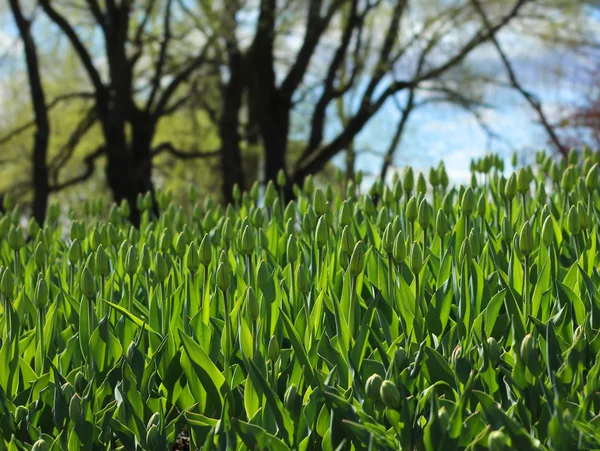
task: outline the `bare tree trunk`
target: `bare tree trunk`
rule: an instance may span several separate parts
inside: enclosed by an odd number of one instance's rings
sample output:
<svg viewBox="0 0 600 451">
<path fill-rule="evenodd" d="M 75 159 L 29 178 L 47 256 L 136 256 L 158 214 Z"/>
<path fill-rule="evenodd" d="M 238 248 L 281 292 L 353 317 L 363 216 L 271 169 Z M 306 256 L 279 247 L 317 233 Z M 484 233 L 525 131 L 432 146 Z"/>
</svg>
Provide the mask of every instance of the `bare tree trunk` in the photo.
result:
<svg viewBox="0 0 600 451">
<path fill-rule="evenodd" d="M 233 203 L 233 188 L 236 183 L 243 189 L 245 180 L 243 169 L 240 145 L 239 116 L 244 88 L 244 76 L 243 71 L 244 63 L 242 55 L 236 45 L 232 43 L 228 48 L 229 56 L 230 78 L 225 88 L 219 127 L 221 142 L 222 196 L 225 203 Z"/>
<path fill-rule="evenodd" d="M 33 162 L 33 176 L 34 196 L 32 208 L 34 217 L 39 224 L 44 224 L 49 194 L 49 186 L 47 162 L 47 153 L 50 129 L 47 107 L 39 69 L 36 45 L 31 34 L 31 21 L 24 17 L 18 0 L 10 0 L 9 3 L 23 42 L 32 102 L 35 114 L 36 129 L 34 139 Z"/>
</svg>

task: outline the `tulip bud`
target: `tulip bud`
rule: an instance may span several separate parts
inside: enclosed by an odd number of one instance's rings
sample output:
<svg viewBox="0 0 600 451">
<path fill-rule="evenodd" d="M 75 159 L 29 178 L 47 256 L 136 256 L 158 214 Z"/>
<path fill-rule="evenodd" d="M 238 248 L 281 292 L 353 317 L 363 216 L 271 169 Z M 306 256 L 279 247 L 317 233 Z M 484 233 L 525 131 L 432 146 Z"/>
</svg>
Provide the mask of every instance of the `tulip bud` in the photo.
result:
<svg viewBox="0 0 600 451">
<path fill-rule="evenodd" d="M 436 219 L 436 231 L 439 237 L 442 238 L 446 236 L 449 232 L 450 227 L 448 223 L 447 217 L 443 210 L 439 210 Z"/>
<path fill-rule="evenodd" d="M 34 293 L 33 302 L 37 309 L 44 310 L 47 305 L 49 300 L 49 296 L 48 287 L 46 282 L 44 278 L 40 277 L 37 282 L 36 287 Z"/>
<path fill-rule="evenodd" d="M 220 263 L 217 269 L 216 280 L 217 285 L 221 291 L 226 292 L 230 284 L 230 280 L 231 276 L 230 269 L 226 263 Z"/>
<path fill-rule="evenodd" d="M 529 190 L 529 178 L 525 169 L 524 168 L 520 168 L 518 172 L 517 179 L 517 191 L 521 194 L 526 194 Z"/>
<path fill-rule="evenodd" d="M 130 246 L 126 255 L 124 264 L 126 273 L 131 277 L 137 272 L 138 266 L 138 259 L 137 252 L 134 246 Z"/>
<path fill-rule="evenodd" d="M 589 170 L 586 177 L 585 182 L 586 187 L 589 191 L 593 191 L 597 189 L 600 183 L 600 174 L 598 166 L 598 163 L 595 163 Z"/>
<path fill-rule="evenodd" d="M 285 408 L 289 411 L 293 411 L 295 407 L 297 400 L 298 392 L 297 387 L 295 384 L 291 384 L 286 391 L 284 397 L 284 404 Z"/>
<path fill-rule="evenodd" d="M 309 278 L 306 270 L 302 264 L 299 264 L 296 270 L 295 278 L 296 280 L 296 286 L 298 290 L 301 294 L 305 294 L 309 291 L 310 283 Z"/>
<path fill-rule="evenodd" d="M 413 170 L 411 166 L 408 166 L 405 170 L 402 184 L 404 188 L 404 190 L 408 197 L 411 193 L 414 187 L 414 174 Z"/>
<path fill-rule="evenodd" d="M 577 182 L 577 175 L 574 166 L 569 166 L 564 172 L 562 177 L 561 186 L 564 191 L 568 193 L 572 191 L 575 186 Z"/>
<path fill-rule="evenodd" d="M 194 242 L 192 241 L 189 246 L 187 252 L 186 259 L 186 263 L 187 267 L 192 273 L 196 273 L 200 265 L 200 261 L 197 248 Z"/>
<path fill-rule="evenodd" d="M 383 382 L 383 378 L 378 374 L 375 373 L 368 378 L 365 385 L 365 392 L 367 397 L 375 401 L 380 399 L 380 392 L 381 386 Z"/>
<path fill-rule="evenodd" d="M 439 167 L 439 171 L 440 183 L 445 191 L 449 184 L 449 178 L 446 170 L 444 165 L 443 164 Z"/>
<path fill-rule="evenodd" d="M 420 226 L 425 230 L 430 226 L 431 222 L 431 215 L 430 208 L 428 204 L 426 199 L 423 199 L 419 205 L 418 216 L 418 221 Z"/>
<path fill-rule="evenodd" d="M 352 219 L 352 215 L 348 201 L 344 201 L 341 206 L 339 212 L 338 217 L 338 221 L 341 226 L 347 226 L 351 223 Z"/>
<path fill-rule="evenodd" d="M 528 368 L 532 366 L 536 362 L 537 356 L 537 351 L 535 345 L 535 340 L 531 334 L 526 334 L 521 344 L 520 349 L 520 356 L 523 361 Z"/>
<path fill-rule="evenodd" d="M 284 222 L 286 223 L 289 221 L 294 221 L 296 217 L 296 204 L 294 201 L 290 201 L 292 202 L 289 202 L 284 211 Z"/>
<path fill-rule="evenodd" d="M 253 289 L 251 286 L 248 286 L 246 290 L 246 306 L 247 310 L 250 320 L 254 322 L 258 319 L 260 311 L 260 305 Z"/>
<path fill-rule="evenodd" d="M 513 238 L 513 231 L 511 223 L 508 219 L 509 218 L 504 217 L 501 224 L 501 234 L 503 239 L 507 244 L 511 243 L 511 242 Z"/>
<path fill-rule="evenodd" d="M 12 298 L 14 291 L 14 279 L 10 268 L 6 268 L 3 273 L 0 282 L 0 291 L 3 297 L 7 299 Z"/>
<path fill-rule="evenodd" d="M 468 266 L 471 263 L 473 255 L 471 243 L 471 240 L 467 237 L 466 237 L 463 242 L 459 251 L 459 260 L 462 264 L 463 260 Z"/>
<path fill-rule="evenodd" d="M 40 230 L 40 227 L 36 221 L 34 217 L 32 217 L 29 222 L 28 225 L 28 234 L 31 238 L 32 237 L 36 236 Z"/>
<path fill-rule="evenodd" d="M 587 211 L 585 207 L 581 201 L 579 201 L 577 205 L 577 210 L 579 218 L 580 225 L 582 230 L 586 230 L 589 228 L 590 224 L 590 219 L 587 213 Z"/>
<path fill-rule="evenodd" d="M 493 430 L 495 431 L 491 431 L 488 437 L 488 449 L 491 451 L 502 451 L 507 450 L 511 448 L 509 441 L 509 437 L 503 432 L 498 430 Z"/>
<path fill-rule="evenodd" d="M 280 188 L 284 187 L 286 184 L 287 183 L 285 171 L 284 173 L 283 169 L 280 169 L 277 174 L 277 183 Z"/>
<path fill-rule="evenodd" d="M 82 270 L 81 281 L 81 286 L 82 292 L 86 298 L 91 299 L 95 297 L 96 293 L 95 279 L 88 267 L 87 266 Z"/>
<path fill-rule="evenodd" d="M 359 241 L 355 246 L 351 256 L 349 265 L 350 273 L 353 277 L 357 277 L 362 271 L 364 267 L 364 255 L 365 253 L 362 241 Z"/>
<path fill-rule="evenodd" d="M 534 248 L 534 239 L 531 227 L 529 221 L 525 221 L 524 225 L 522 227 L 519 239 L 519 243 L 521 252 L 527 258 L 532 252 Z"/>
<path fill-rule="evenodd" d="M 578 154 L 576 150 L 572 148 L 570 151 L 569 151 L 567 160 L 570 165 L 577 165 L 578 163 L 578 158 L 579 160 Z"/>
<path fill-rule="evenodd" d="M 382 230 L 389 224 L 389 216 L 387 208 L 382 208 L 379 212 L 377 216 L 377 219 L 376 224 L 379 229 Z"/>
<path fill-rule="evenodd" d="M 425 179 L 422 173 L 419 173 L 419 175 L 417 179 L 417 192 L 424 195 L 427 191 L 427 184 Z"/>
<path fill-rule="evenodd" d="M 402 183 L 400 179 L 398 179 L 394 184 L 392 193 L 394 198 L 396 202 L 400 201 L 403 195 L 403 188 Z"/>
<path fill-rule="evenodd" d="M 433 167 L 431 167 L 429 171 L 429 181 L 433 188 L 437 187 L 440 183 L 440 179 L 438 171 Z"/>
<path fill-rule="evenodd" d="M 204 267 L 208 267 L 211 262 L 212 258 L 212 252 L 210 239 L 208 235 L 209 234 L 205 234 L 201 242 L 199 249 L 199 261 Z"/>
<path fill-rule="evenodd" d="M 468 217 L 473 213 L 475 206 L 475 200 L 473 191 L 471 186 L 466 188 L 461 200 L 461 208 L 464 214 Z"/>
<path fill-rule="evenodd" d="M 486 213 L 487 209 L 487 202 L 484 193 L 482 193 L 479 197 L 477 205 L 477 212 L 480 217 L 484 217 Z"/>
<path fill-rule="evenodd" d="M 501 350 L 500 346 L 497 341 L 492 337 L 487 338 L 487 344 L 489 352 L 489 358 L 491 365 L 495 368 L 499 361 L 501 354 Z"/>
<path fill-rule="evenodd" d="M 14 416 L 16 424 L 20 424 L 23 420 L 25 420 L 29 412 L 29 411 L 26 406 L 20 405 L 16 408 Z"/>
<path fill-rule="evenodd" d="M 411 248 L 410 261 L 410 266 L 411 270 L 415 275 L 419 274 L 423 266 L 423 255 L 419 243 L 414 242 Z"/>
<path fill-rule="evenodd" d="M 109 259 L 102 245 L 100 245 L 97 250 L 95 256 L 95 266 L 96 270 L 100 275 L 105 277 L 110 274 L 110 266 Z"/>
<path fill-rule="evenodd" d="M 278 342 L 275 336 L 272 336 L 269 342 L 268 347 L 268 356 L 270 360 L 274 363 L 276 362 L 279 357 L 280 351 L 280 347 Z"/>
<path fill-rule="evenodd" d="M 392 224 L 388 224 L 383 234 L 381 241 L 382 248 L 386 254 L 391 255 L 393 252 L 393 245 L 394 243 L 392 235 Z"/>
<path fill-rule="evenodd" d="M 40 439 L 36 441 L 31 449 L 31 451 L 49 451 L 49 445 L 42 439 Z"/>
<path fill-rule="evenodd" d="M 82 412 L 81 403 L 81 399 L 77 393 L 74 393 L 70 400 L 69 407 L 69 417 L 72 422 L 76 423 L 80 418 Z"/>
<path fill-rule="evenodd" d="M 513 172 L 510 176 L 506 183 L 505 187 L 504 192 L 505 197 L 510 201 L 516 196 L 517 190 L 517 182 L 515 173 Z"/>
<path fill-rule="evenodd" d="M 328 234 L 327 225 L 324 216 L 321 216 L 318 221 L 317 226 L 315 233 L 315 241 L 318 248 L 323 248 L 327 244 Z"/>
<path fill-rule="evenodd" d="M 243 231 L 241 238 L 240 249 L 243 254 L 248 255 L 252 254 L 254 247 L 254 234 L 250 226 L 246 226 Z"/>
<path fill-rule="evenodd" d="M 392 381 L 388 380 L 384 380 L 381 384 L 380 391 L 380 397 L 384 404 L 389 408 L 394 409 L 399 409 L 401 402 L 401 395 L 396 385 Z"/>
<path fill-rule="evenodd" d="M 154 268 L 155 273 L 158 279 L 162 283 L 168 276 L 168 272 L 169 272 L 167 264 L 163 256 L 158 252 L 155 257 Z"/>
<path fill-rule="evenodd" d="M 397 265 L 405 260 L 406 256 L 406 246 L 403 233 L 401 229 L 396 236 L 395 240 L 394 240 L 392 256 Z"/>
<path fill-rule="evenodd" d="M 79 371 L 75 374 L 74 383 L 75 390 L 79 393 L 83 393 L 86 387 L 87 383 L 84 376 L 83 372 Z"/>
<path fill-rule="evenodd" d="M 356 243 L 352 235 L 352 233 L 348 226 L 345 226 L 342 232 L 340 245 L 342 251 L 345 255 L 350 256 L 353 250 Z"/>
<path fill-rule="evenodd" d="M 9 230 L 7 239 L 9 246 L 12 250 L 17 251 L 24 246 L 24 239 L 20 228 L 13 225 Z"/>
<path fill-rule="evenodd" d="M 581 229 L 580 219 L 579 218 L 579 214 L 575 206 L 571 206 L 568 215 L 568 224 L 570 233 L 576 236 L 578 235 Z"/>
<path fill-rule="evenodd" d="M 412 223 L 417 219 L 418 215 L 418 210 L 417 201 L 416 199 L 413 195 L 409 200 L 406 206 L 406 217 L 409 222 Z"/>
<path fill-rule="evenodd" d="M 158 441 L 158 437 L 159 433 L 157 425 L 153 425 L 147 430 L 146 439 L 146 444 L 148 448 L 152 450 L 156 447 Z"/>
<path fill-rule="evenodd" d="M 551 244 L 554 238 L 554 232 L 552 220 L 550 216 L 548 216 L 545 220 L 543 224 L 542 231 L 542 240 L 543 244 L 547 247 Z"/>
<path fill-rule="evenodd" d="M 261 260 L 258 266 L 257 271 L 256 279 L 259 288 L 264 291 L 267 287 L 270 281 L 271 276 L 269 271 L 267 265 L 264 260 Z"/>
<path fill-rule="evenodd" d="M 327 202 L 323 191 L 319 187 L 314 191 L 313 200 L 313 207 L 317 215 L 320 216 L 325 214 L 327 210 Z"/>
</svg>

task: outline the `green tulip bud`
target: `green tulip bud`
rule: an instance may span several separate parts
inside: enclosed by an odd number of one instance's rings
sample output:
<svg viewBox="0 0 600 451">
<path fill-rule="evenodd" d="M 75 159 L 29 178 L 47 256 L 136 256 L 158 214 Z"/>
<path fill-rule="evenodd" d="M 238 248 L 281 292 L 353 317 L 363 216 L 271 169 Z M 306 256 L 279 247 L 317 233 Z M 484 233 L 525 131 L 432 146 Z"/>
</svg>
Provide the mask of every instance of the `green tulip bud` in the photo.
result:
<svg viewBox="0 0 600 451">
<path fill-rule="evenodd" d="M 523 361 L 528 368 L 534 364 L 537 359 L 537 351 L 535 345 L 535 340 L 531 334 L 527 334 L 521 343 L 520 350 L 520 356 Z"/>
<path fill-rule="evenodd" d="M 287 182 L 286 177 L 286 175 L 283 169 L 280 169 L 277 174 L 277 183 L 280 188 L 284 187 L 285 186 Z"/>
<path fill-rule="evenodd" d="M 321 216 L 318 221 L 315 233 L 315 241 L 318 248 L 323 248 L 327 243 L 328 235 L 328 231 L 326 222 L 324 216 Z"/>
<path fill-rule="evenodd" d="M 432 186 L 432 187 L 436 188 L 440 183 L 440 179 L 438 171 L 433 167 L 431 167 L 429 171 L 429 181 Z"/>
<path fill-rule="evenodd" d="M 439 168 L 439 175 L 440 183 L 445 191 L 449 184 L 449 178 L 446 170 L 444 165 L 442 164 Z"/>
<path fill-rule="evenodd" d="M 23 420 L 25 420 L 29 413 L 29 411 L 26 406 L 20 405 L 16 408 L 14 416 L 16 424 L 20 424 Z"/>
<path fill-rule="evenodd" d="M 392 224 L 388 224 L 384 231 L 381 241 L 381 243 L 383 251 L 389 255 L 393 255 L 393 247 L 394 243 L 392 233 Z"/>
<path fill-rule="evenodd" d="M 450 230 L 450 226 L 448 222 L 447 217 L 443 210 L 439 210 L 436 219 L 436 232 L 440 238 L 444 238 L 448 234 Z"/>
<path fill-rule="evenodd" d="M 75 264 L 79 262 L 82 258 L 82 252 L 81 245 L 78 239 L 75 239 L 71 244 L 69 248 L 68 257 L 69 261 L 71 264 Z"/>
<path fill-rule="evenodd" d="M 272 180 L 269 180 L 266 187 L 264 197 L 265 205 L 272 205 L 275 200 L 277 197 L 277 191 L 274 184 Z"/>
<path fill-rule="evenodd" d="M 41 310 L 45 309 L 48 303 L 49 299 L 49 293 L 47 284 L 44 278 L 40 277 L 37 282 L 36 288 L 35 288 L 33 300 L 35 305 L 37 309 Z"/>
<path fill-rule="evenodd" d="M 249 318 L 253 322 L 257 321 L 260 313 L 260 305 L 255 293 L 252 287 L 248 286 L 246 290 L 246 306 Z"/>
<path fill-rule="evenodd" d="M 461 200 L 461 208 L 464 214 L 468 217 L 473 213 L 475 206 L 475 200 L 473 191 L 470 185 L 469 187 L 466 188 Z"/>
<path fill-rule="evenodd" d="M 153 425 L 147 430 L 146 437 L 146 445 L 150 450 L 154 449 L 157 445 L 158 441 L 159 431 L 157 425 Z"/>
<path fill-rule="evenodd" d="M 414 174 L 413 170 L 411 166 L 408 166 L 405 170 L 403 178 L 403 182 L 402 184 L 404 188 L 404 190 L 408 197 L 411 193 L 414 187 L 415 180 L 414 179 Z"/>
<path fill-rule="evenodd" d="M 313 207 L 317 215 L 320 216 L 325 214 L 327 210 L 327 203 L 324 192 L 319 187 L 314 191 L 313 200 Z"/>
<path fill-rule="evenodd" d="M 347 226 L 351 223 L 352 219 L 352 214 L 348 201 L 344 201 L 341 206 L 339 212 L 338 217 L 338 221 L 341 226 Z"/>
<path fill-rule="evenodd" d="M 36 441 L 31 449 L 31 451 L 49 451 L 49 445 L 42 439 L 40 439 Z"/>
<path fill-rule="evenodd" d="M 296 405 L 298 398 L 298 387 L 296 387 L 296 384 L 291 384 L 285 392 L 283 399 L 283 404 L 288 411 L 293 411 Z"/>
<path fill-rule="evenodd" d="M 394 196 L 390 188 L 386 185 L 385 184 L 383 191 L 382 199 L 386 206 L 391 206 L 393 205 L 395 201 Z"/>
<path fill-rule="evenodd" d="M 568 215 L 568 224 L 570 233 L 576 236 L 578 235 L 581 229 L 580 219 L 579 218 L 579 214 L 575 206 L 571 206 Z"/>
<path fill-rule="evenodd" d="M 289 262 L 294 262 L 297 260 L 299 252 L 296 240 L 294 236 L 290 235 L 287 240 L 286 253 Z"/>
<path fill-rule="evenodd" d="M 597 162 L 588 170 L 585 181 L 586 188 L 590 191 L 593 191 L 597 189 L 600 183 L 600 177 L 599 166 Z"/>
<path fill-rule="evenodd" d="M 382 208 L 378 213 L 376 223 L 377 227 L 381 230 L 383 230 L 389 223 L 389 216 L 387 208 Z"/>
<path fill-rule="evenodd" d="M 154 270 L 156 275 L 158 279 L 161 283 L 168 277 L 169 270 L 166 262 L 163 256 L 158 252 L 155 257 L 154 266 Z"/>
<path fill-rule="evenodd" d="M 243 254 L 248 255 L 252 254 L 254 247 L 254 234 L 252 229 L 248 226 L 246 226 L 243 231 L 241 238 L 241 244 L 240 249 Z"/>
<path fill-rule="evenodd" d="M 418 216 L 418 221 L 421 227 L 425 230 L 430 226 L 431 222 L 431 214 L 429 205 L 426 199 L 423 199 L 419 205 Z"/>
<path fill-rule="evenodd" d="M 402 231 L 400 230 L 396 236 L 395 240 L 394 240 L 392 256 L 397 265 L 405 260 L 406 256 L 406 246 L 404 236 Z"/>
<path fill-rule="evenodd" d="M 127 252 L 124 263 L 126 273 L 131 277 L 137 272 L 138 266 L 138 259 L 137 252 L 134 246 L 130 246 Z"/>
<path fill-rule="evenodd" d="M 40 227 L 36 221 L 35 218 L 31 217 L 29 222 L 28 225 L 28 235 L 31 237 L 36 236 L 40 229 Z"/>
<path fill-rule="evenodd" d="M 348 226 L 345 226 L 342 231 L 341 240 L 341 250 L 345 255 L 350 256 L 353 250 L 356 243 L 352 235 L 352 233 Z"/>
<path fill-rule="evenodd" d="M 12 250 L 17 251 L 21 249 L 24 245 L 24 238 L 20 228 L 13 225 L 9 230 L 7 239 L 9 246 Z"/>
<path fill-rule="evenodd" d="M 388 408 L 395 409 L 399 409 L 401 402 L 401 396 L 400 392 L 397 387 L 392 381 L 388 380 L 384 380 L 381 384 L 380 391 L 380 397 L 383 402 Z"/>
<path fill-rule="evenodd" d="M 577 182 L 577 175 L 574 166 L 569 166 L 564 172 L 562 177 L 561 186 L 564 191 L 568 193 L 572 191 L 575 186 Z"/>
<path fill-rule="evenodd" d="M 400 201 L 403 195 L 403 188 L 402 183 L 400 179 L 399 179 L 394 182 L 392 193 L 395 201 L 398 202 Z"/>
<path fill-rule="evenodd" d="M 477 205 L 477 212 L 480 217 L 485 217 L 487 210 L 487 201 L 484 193 L 481 193 L 478 200 Z"/>
<path fill-rule="evenodd" d="M 581 201 L 579 201 L 577 205 L 577 210 L 579 218 L 580 225 L 582 230 L 586 230 L 589 228 L 590 224 L 590 219 L 587 213 L 587 211 L 585 207 Z"/>
<path fill-rule="evenodd" d="M 579 158 L 578 154 L 576 150 L 572 148 L 570 151 L 569 151 L 567 160 L 570 165 L 577 165 L 578 163 Z"/>
<path fill-rule="evenodd" d="M 543 224 L 542 231 L 542 241 L 546 247 L 550 246 L 554 238 L 554 232 L 552 220 L 550 216 L 548 216 L 545 220 Z"/>
<path fill-rule="evenodd" d="M 269 272 L 267 265 L 264 260 L 261 260 L 257 268 L 256 280 L 259 288 L 264 291 L 268 286 L 270 282 L 271 278 L 270 270 Z"/>
<path fill-rule="evenodd" d="M 417 179 L 417 192 L 424 195 L 427 191 L 427 184 L 425 179 L 422 173 L 419 173 L 419 175 Z"/>
<path fill-rule="evenodd" d="M 91 299 L 95 297 L 96 293 L 96 289 L 95 280 L 90 270 L 87 266 L 82 270 L 81 281 L 81 286 L 82 292 L 86 298 Z"/>
<path fill-rule="evenodd" d="M 364 253 L 365 255 L 364 247 L 362 241 L 358 241 L 358 242 L 355 246 L 351 256 L 349 265 L 350 273 L 353 277 L 357 277 L 362 271 L 364 267 Z"/>
<path fill-rule="evenodd" d="M 410 266 L 411 270 L 415 275 L 419 274 L 423 266 L 423 255 L 419 243 L 414 242 L 411 248 L 410 261 Z"/>
<path fill-rule="evenodd" d="M 527 173 L 525 169 L 524 168 L 520 168 L 518 172 L 517 179 L 517 191 L 521 194 L 526 194 L 529 190 L 529 178 Z"/>
<path fill-rule="evenodd" d="M 14 290 L 14 279 L 10 268 L 6 268 L 2 273 L 2 277 L 0 281 L 0 291 L 3 297 L 9 299 L 13 296 Z"/>
<path fill-rule="evenodd" d="M 210 239 L 208 235 L 209 234 L 205 234 L 201 242 L 199 249 L 199 258 L 200 262 L 204 267 L 208 267 L 211 262 L 212 258 L 212 252 Z"/>
<path fill-rule="evenodd" d="M 186 264 L 188 269 L 193 273 L 197 271 L 200 265 L 200 261 L 199 257 L 198 250 L 193 240 L 188 247 L 186 258 Z"/>
<path fill-rule="evenodd" d="M 510 176 L 506 183 L 504 193 L 505 197 L 510 201 L 516 196 L 517 190 L 517 182 L 515 173 L 513 172 Z"/>
<path fill-rule="evenodd" d="M 216 280 L 217 285 L 221 291 L 226 292 L 230 284 L 231 280 L 231 273 L 228 265 L 224 263 L 220 263 L 217 269 Z"/>
<path fill-rule="evenodd" d="M 461 263 L 464 261 L 469 265 L 470 265 L 473 255 L 471 244 L 471 240 L 467 237 L 466 237 L 463 242 L 459 251 L 459 260 Z"/>
<path fill-rule="evenodd" d="M 268 347 L 268 356 L 270 360 L 274 363 L 278 360 L 280 352 L 280 347 L 278 342 L 275 336 L 272 336 L 269 342 Z"/>
<path fill-rule="evenodd" d="M 529 221 L 525 221 L 524 225 L 522 227 L 519 241 L 521 253 L 527 258 L 532 252 L 534 248 L 534 239 L 532 230 Z"/>
<path fill-rule="evenodd" d="M 109 259 L 102 245 L 100 245 L 97 250 L 95 254 L 95 266 L 96 270 L 100 275 L 105 277 L 110 274 L 110 266 Z"/>
<path fill-rule="evenodd" d="M 417 201 L 416 199 L 413 195 L 409 200 L 406 206 L 406 216 L 407 220 L 411 223 L 414 223 L 418 216 L 418 210 Z"/>
<path fill-rule="evenodd" d="M 310 284 L 308 275 L 306 270 L 302 264 L 299 264 L 296 270 L 295 278 L 296 280 L 296 286 L 298 290 L 301 294 L 306 294 L 309 290 Z"/>
<path fill-rule="evenodd" d="M 80 418 L 82 412 L 81 403 L 81 399 L 77 393 L 76 393 L 71 396 L 69 407 L 69 417 L 73 423 L 77 423 Z"/>
<path fill-rule="evenodd" d="M 378 374 L 374 373 L 367 380 L 365 386 L 365 392 L 368 398 L 374 401 L 380 400 L 380 392 L 381 386 L 383 382 L 383 378 Z"/>
<path fill-rule="evenodd" d="M 502 451 L 511 449 L 509 437 L 503 432 L 498 430 L 493 430 L 495 431 L 491 431 L 488 437 L 488 449 L 491 451 Z"/>
</svg>

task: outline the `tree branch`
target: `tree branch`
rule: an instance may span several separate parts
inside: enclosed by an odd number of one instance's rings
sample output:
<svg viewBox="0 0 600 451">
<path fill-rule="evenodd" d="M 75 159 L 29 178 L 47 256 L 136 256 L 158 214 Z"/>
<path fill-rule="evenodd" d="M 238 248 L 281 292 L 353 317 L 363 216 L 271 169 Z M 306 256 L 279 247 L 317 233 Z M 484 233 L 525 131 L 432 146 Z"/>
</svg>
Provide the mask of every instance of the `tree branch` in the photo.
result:
<svg viewBox="0 0 600 451">
<path fill-rule="evenodd" d="M 220 150 L 203 151 L 181 151 L 177 149 L 169 142 L 163 142 L 153 149 L 152 154 L 152 158 L 153 158 L 164 152 L 167 152 L 177 158 L 184 160 L 193 159 L 197 159 L 214 157 L 219 156 Z"/>
<path fill-rule="evenodd" d="M 95 160 L 103 154 L 105 150 L 104 146 L 102 145 L 93 152 L 87 155 L 84 159 L 84 163 L 86 167 L 84 172 L 80 175 L 70 179 L 62 183 L 49 187 L 50 192 L 56 192 L 77 184 L 82 182 L 90 178 L 94 171 L 95 164 Z"/>
<path fill-rule="evenodd" d="M 530 92 L 524 89 L 518 80 L 515 72 L 506 53 L 503 50 L 499 42 L 493 33 L 490 39 L 496 50 L 504 66 L 509 78 L 511 84 L 525 99 L 536 112 L 545 130 L 561 155 L 566 159 L 568 155 L 568 150 L 561 142 L 552 126 L 548 120 L 542 108 L 541 102 Z M 491 30 L 491 25 L 488 18 L 479 1 L 480 0 L 472 0 L 472 1 L 486 28 Z"/>
</svg>

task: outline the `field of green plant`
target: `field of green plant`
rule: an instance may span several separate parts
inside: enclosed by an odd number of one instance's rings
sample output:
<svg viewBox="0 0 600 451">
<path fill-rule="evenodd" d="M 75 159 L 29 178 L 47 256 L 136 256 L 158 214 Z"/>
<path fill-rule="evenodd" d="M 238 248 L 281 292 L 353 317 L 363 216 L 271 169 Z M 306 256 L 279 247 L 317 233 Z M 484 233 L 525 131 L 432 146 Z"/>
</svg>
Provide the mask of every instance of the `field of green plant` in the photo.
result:
<svg viewBox="0 0 600 451">
<path fill-rule="evenodd" d="M 546 449 L 561 450 L 600 448 L 600 294 L 598 215 L 600 211 L 600 154 L 571 152 L 568 162 L 557 162 L 540 152 L 534 165 L 504 173 L 504 161 L 493 154 L 473 163 L 470 186 L 450 187 L 444 165 L 431 169 L 427 179 L 409 168 L 388 187 L 377 180 L 367 193 L 354 183 L 316 187 L 310 177 L 286 206 L 279 194 L 283 176 L 260 194 L 257 184 L 248 192 L 235 192 L 236 205 L 220 206 L 189 192 L 190 209 L 173 205 L 167 192 L 157 193 L 161 216 L 153 217 L 151 196 L 138 199 L 145 216 L 139 231 L 128 224 L 128 204 L 109 207 L 87 201 L 84 215 L 69 214 L 69 222 L 59 221 L 60 209 L 52 205 L 46 225 L 21 227 L 19 208 L 11 206 L 0 222 L 1 249 L 0 450 L 165 450 L 169 449 L 362 450 Z"/>
</svg>

